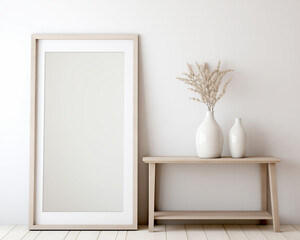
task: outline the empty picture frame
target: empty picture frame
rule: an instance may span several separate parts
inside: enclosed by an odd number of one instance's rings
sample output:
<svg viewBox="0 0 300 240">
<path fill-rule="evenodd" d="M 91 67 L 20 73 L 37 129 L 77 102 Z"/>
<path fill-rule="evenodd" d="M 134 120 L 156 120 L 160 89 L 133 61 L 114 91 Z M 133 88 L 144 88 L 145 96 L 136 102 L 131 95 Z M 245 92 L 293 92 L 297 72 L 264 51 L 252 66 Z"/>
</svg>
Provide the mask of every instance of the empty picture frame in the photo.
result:
<svg viewBox="0 0 300 240">
<path fill-rule="evenodd" d="M 30 175 L 29 227 L 32 230 L 73 230 L 88 229 L 92 230 L 111 229 L 137 229 L 137 93 L 138 63 L 138 35 L 68 34 L 32 34 L 31 105 Z"/>
</svg>

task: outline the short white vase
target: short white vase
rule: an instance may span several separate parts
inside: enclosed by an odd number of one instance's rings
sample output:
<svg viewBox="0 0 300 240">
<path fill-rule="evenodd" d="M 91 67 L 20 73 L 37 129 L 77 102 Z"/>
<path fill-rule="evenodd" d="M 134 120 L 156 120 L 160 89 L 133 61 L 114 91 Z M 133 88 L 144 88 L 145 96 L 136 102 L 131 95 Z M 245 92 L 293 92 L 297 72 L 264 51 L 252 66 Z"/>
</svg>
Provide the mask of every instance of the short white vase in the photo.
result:
<svg viewBox="0 0 300 240">
<path fill-rule="evenodd" d="M 197 130 L 196 139 L 196 145 L 198 156 L 202 158 L 217 158 L 221 156 L 223 145 L 223 134 L 221 129 L 214 117 L 214 112 L 209 110 L 206 114 L 204 121 L 201 123 Z"/>
<path fill-rule="evenodd" d="M 241 122 L 241 118 L 235 118 L 235 122 L 233 126 L 230 130 L 229 135 L 229 145 L 231 154 L 233 158 L 240 158 L 245 157 L 246 151 L 246 146 L 247 136 L 245 131 L 243 127 Z"/>
</svg>

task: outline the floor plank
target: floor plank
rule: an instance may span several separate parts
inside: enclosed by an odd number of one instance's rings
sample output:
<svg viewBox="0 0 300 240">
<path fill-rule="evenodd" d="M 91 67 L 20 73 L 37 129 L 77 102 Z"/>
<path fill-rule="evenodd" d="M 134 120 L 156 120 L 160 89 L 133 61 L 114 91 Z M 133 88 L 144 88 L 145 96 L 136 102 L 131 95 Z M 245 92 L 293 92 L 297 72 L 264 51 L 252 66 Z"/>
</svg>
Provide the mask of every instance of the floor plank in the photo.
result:
<svg viewBox="0 0 300 240">
<path fill-rule="evenodd" d="M 203 226 L 207 239 L 210 240 L 229 240 L 229 238 L 225 230 L 222 225 L 205 225 Z"/>
<path fill-rule="evenodd" d="M 100 234 L 100 231 L 81 231 L 78 236 L 76 240 L 97 240 Z"/>
<path fill-rule="evenodd" d="M 293 226 L 289 225 L 282 225 L 280 226 L 281 234 L 288 240 L 300 240 L 300 232 L 297 231 Z"/>
<path fill-rule="evenodd" d="M 127 234 L 126 240 L 134 240 L 143 239 L 144 235 L 145 237 L 145 232 L 148 231 L 148 226 L 144 225 L 139 225 L 137 231 L 128 231 Z"/>
<path fill-rule="evenodd" d="M 1 239 L 5 240 L 19 240 L 23 238 L 29 231 L 27 226 L 23 225 L 18 225 L 16 226 L 7 234 L 6 235 L 4 238 Z"/>
<path fill-rule="evenodd" d="M 127 231 L 118 231 L 118 233 L 116 239 L 117 240 L 126 240 L 127 235 Z"/>
<path fill-rule="evenodd" d="M 24 240 L 35 240 L 37 237 L 41 232 L 42 231 L 30 231 L 21 239 Z"/>
<path fill-rule="evenodd" d="M 101 231 L 101 232 L 98 238 L 100 240 L 115 240 L 118 234 L 118 231 Z"/>
<path fill-rule="evenodd" d="M 186 225 L 186 229 L 187 235 L 188 240 L 207 240 L 204 230 L 202 225 Z"/>
<path fill-rule="evenodd" d="M 62 240 L 67 236 L 68 232 L 69 231 L 42 231 L 38 236 L 36 239 L 37 240 Z"/>
<path fill-rule="evenodd" d="M 263 226 L 259 226 L 259 228 L 268 240 L 286 240 L 284 236 L 279 232 L 274 232 L 273 226 L 271 225 L 261 225 Z"/>
<path fill-rule="evenodd" d="M 166 238 L 169 240 L 188 240 L 186 230 L 184 225 L 166 225 Z"/>
<path fill-rule="evenodd" d="M 15 226 L 16 225 L 0 225 L 0 239 L 2 238 L 10 232 Z"/>
<path fill-rule="evenodd" d="M 241 228 L 248 239 L 249 240 L 267 240 L 267 239 L 262 233 L 259 229 L 258 226 L 254 225 L 241 225 Z"/>
<path fill-rule="evenodd" d="M 69 231 L 69 232 L 64 240 L 76 240 L 80 232 L 81 231 Z"/>
<path fill-rule="evenodd" d="M 154 228 L 154 232 L 149 232 L 148 230 L 148 226 L 144 225 L 140 225 L 138 229 L 138 231 L 128 231 L 126 240 L 166 240 L 166 230 L 165 225 L 156 225 Z"/>
<path fill-rule="evenodd" d="M 246 236 L 239 225 L 224 225 L 224 227 L 226 231 L 228 236 L 229 236 L 230 240 L 248 240 Z"/>
</svg>

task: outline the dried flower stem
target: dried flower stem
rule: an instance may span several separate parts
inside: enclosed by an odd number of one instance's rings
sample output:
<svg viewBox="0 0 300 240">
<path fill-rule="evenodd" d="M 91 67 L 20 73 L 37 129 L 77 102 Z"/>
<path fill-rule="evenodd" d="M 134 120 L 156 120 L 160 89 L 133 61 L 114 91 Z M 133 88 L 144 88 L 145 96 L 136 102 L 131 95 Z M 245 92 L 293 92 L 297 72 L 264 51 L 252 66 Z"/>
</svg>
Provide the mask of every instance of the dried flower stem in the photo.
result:
<svg viewBox="0 0 300 240">
<path fill-rule="evenodd" d="M 214 111 L 215 105 L 225 93 L 228 85 L 232 79 L 232 77 L 227 80 L 223 86 L 221 93 L 219 89 L 222 82 L 223 77 L 228 73 L 234 71 L 231 69 L 221 71 L 220 66 L 221 62 L 219 61 L 216 69 L 211 72 L 210 71 L 206 63 L 200 64 L 196 62 L 198 73 L 195 73 L 191 64 L 187 63 L 189 73 L 183 73 L 184 77 L 176 78 L 192 87 L 188 89 L 200 95 L 200 98 L 189 98 L 199 102 L 205 103 L 207 106 L 209 111 Z"/>
</svg>

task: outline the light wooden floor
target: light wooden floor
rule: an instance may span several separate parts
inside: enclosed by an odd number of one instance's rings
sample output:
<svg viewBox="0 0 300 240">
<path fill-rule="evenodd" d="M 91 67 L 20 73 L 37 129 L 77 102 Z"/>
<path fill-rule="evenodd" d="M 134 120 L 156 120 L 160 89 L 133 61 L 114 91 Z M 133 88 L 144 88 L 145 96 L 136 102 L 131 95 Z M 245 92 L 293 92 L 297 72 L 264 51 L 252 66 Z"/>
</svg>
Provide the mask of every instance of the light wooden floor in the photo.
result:
<svg viewBox="0 0 300 240">
<path fill-rule="evenodd" d="M 21 225 L 0 225 L 0 239 L 7 240 L 71 240 L 135 240 L 300 240 L 300 225 L 281 225 L 281 233 L 275 233 L 270 225 L 261 226 L 251 225 L 161 225 L 155 226 L 155 233 L 148 233 L 147 226 L 141 225 L 138 231 L 41 231 L 28 231 L 27 226 Z"/>
</svg>

